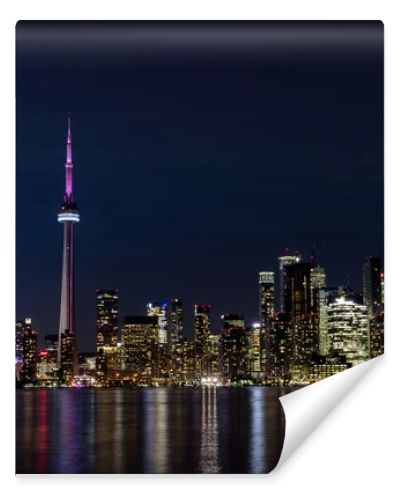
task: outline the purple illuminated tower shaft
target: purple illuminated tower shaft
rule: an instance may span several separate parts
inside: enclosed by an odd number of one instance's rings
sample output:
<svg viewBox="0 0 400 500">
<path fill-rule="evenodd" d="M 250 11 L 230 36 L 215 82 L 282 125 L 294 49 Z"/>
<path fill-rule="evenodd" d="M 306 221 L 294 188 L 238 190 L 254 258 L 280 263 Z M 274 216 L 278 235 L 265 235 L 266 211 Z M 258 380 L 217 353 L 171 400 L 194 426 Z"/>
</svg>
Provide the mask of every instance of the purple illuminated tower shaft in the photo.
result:
<svg viewBox="0 0 400 500">
<path fill-rule="evenodd" d="M 68 118 L 68 127 L 66 151 L 66 161 L 65 166 L 66 172 L 64 202 L 58 213 L 58 221 L 64 225 L 63 251 L 61 297 L 59 331 L 58 354 L 57 359 L 59 368 L 63 370 L 63 375 L 66 381 L 70 380 L 76 372 L 77 361 L 76 344 L 75 309 L 74 296 L 74 278 L 73 245 L 73 225 L 79 221 L 79 211 L 77 206 L 73 199 L 73 184 L 72 141 L 70 115 Z"/>
</svg>

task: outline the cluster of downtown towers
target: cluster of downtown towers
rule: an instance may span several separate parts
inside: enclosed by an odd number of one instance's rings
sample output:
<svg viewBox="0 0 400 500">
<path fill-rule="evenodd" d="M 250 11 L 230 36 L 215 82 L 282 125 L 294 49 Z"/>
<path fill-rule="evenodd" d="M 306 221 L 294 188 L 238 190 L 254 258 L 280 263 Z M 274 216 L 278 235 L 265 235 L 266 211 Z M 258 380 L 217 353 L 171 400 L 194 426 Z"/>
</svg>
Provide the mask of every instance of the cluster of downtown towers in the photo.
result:
<svg viewBox="0 0 400 500">
<path fill-rule="evenodd" d="M 365 257 L 363 265 L 363 293 L 344 287 L 327 288 L 326 270 L 316 262 L 315 252 L 306 263 L 299 253 L 286 251 L 279 259 L 278 280 L 274 271 L 261 271 L 258 278 L 259 296 L 259 322 L 246 326 L 243 313 L 222 314 L 220 332 L 212 333 L 210 329 L 210 304 L 198 304 L 194 305 L 194 335 L 192 339 L 184 336 L 183 313 L 183 301 L 179 298 L 147 304 L 146 315 L 125 317 L 121 326 L 118 315 L 118 290 L 97 290 L 97 353 L 77 353 L 74 294 L 73 227 L 79 220 L 79 209 L 73 198 L 72 134 L 69 117 L 68 123 L 64 201 L 58 213 L 58 220 L 64 228 L 60 319 L 58 335 L 47 335 L 45 349 L 38 350 L 38 336 L 29 318 L 16 322 L 16 362 L 17 382 L 21 385 L 94 385 L 98 386 L 149 385 L 243 384 L 300 385 L 317 381 L 383 353 L 384 315 L 383 275 L 379 257 Z"/>
</svg>

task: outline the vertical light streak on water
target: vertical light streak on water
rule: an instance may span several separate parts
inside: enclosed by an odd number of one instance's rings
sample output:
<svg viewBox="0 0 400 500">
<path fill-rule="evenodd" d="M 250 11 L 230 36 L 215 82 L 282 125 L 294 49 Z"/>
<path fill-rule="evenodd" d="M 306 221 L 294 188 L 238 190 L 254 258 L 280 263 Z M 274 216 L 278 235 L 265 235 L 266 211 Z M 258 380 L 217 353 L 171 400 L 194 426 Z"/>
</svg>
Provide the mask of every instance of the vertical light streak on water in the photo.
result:
<svg viewBox="0 0 400 500">
<path fill-rule="evenodd" d="M 123 407 L 124 401 L 123 392 L 117 388 L 114 393 L 114 424 L 113 443 L 114 471 L 117 473 L 123 470 L 123 452 L 124 436 L 123 413 Z"/>
<path fill-rule="evenodd" d="M 220 469 L 218 459 L 218 430 L 217 407 L 217 391 L 216 387 L 202 387 L 201 400 L 201 431 L 200 454 L 199 468 L 201 473 L 217 473 Z"/>
<path fill-rule="evenodd" d="M 143 453 L 143 471 L 146 473 L 150 473 L 154 472 L 154 423 L 155 419 L 154 404 L 152 396 L 151 389 L 143 389 L 143 401 L 142 399 L 144 423 L 142 428 L 143 436 L 143 447 L 142 445 Z"/>
<path fill-rule="evenodd" d="M 38 389 L 38 402 L 37 415 L 38 421 L 36 437 L 37 441 L 36 448 L 37 446 L 37 453 L 36 472 L 40 473 L 44 473 L 47 471 L 48 445 L 48 391 L 45 389 Z"/>
<path fill-rule="evenodd" d="M 23 401 L 23 425 L 19 427 L 21 434 L 21 443 L 23 443 L 24 458 L 26 458 L 26 461 L 29 465 L 29 462 L 34 463 L 34 461 L 29 454 L 32 449 L 32 457 L 37 458 L 34 455 L 35 447 L 31 446 L 31 444 L 33 441 L 33 435 L 34 425 L 32 425 L 33 421 L 34 413 L 35 394 L 34 391 L 27 390 L 22 393 Z M 18 430 L 17 432 L 17 440 L 18 438 Z"/>
<path fill-rule="evenodd" d="M 249 458 L 249 473 L 264 473 L 267 471 L 266 458 L 265 460 L 266 454 L 265 428 L 265 398 L 266 396 L 264 388 L 256 387 L 249 391 L 250 405 L 250 435 Z"/>
<path fill-rule="evenodd" d="M 154 391 L 155 411 L 156 412 L 155 419 L 155 471 L 158 473 L 164 473 L 168 472 L 167 457 L 167 444 L 168 440 L 167 433 L 168 403 L 168 388 L 159 388 Z"/>
<path fill-rule="evenodd" d="M 97 401 L 96 397 L 97 393 L 93 390 L 90 390 L 90 392 L 87 396 L 88 401 L 85 414 L 86 418 L 83 424 L 84 429 L 83 430 L 87 432 L 86 441 L 87 446 L 88 444 L 88 450 L 85 455 L 87 466 L 87 470 L 90 471 L 95 470 L 95 464 L 96 456 L 95 451 L 96 435 L 95 414 L 95 410 Z"/>
<path fill-rule="evenodd" d="M 58 455 L 58 460 L 56 464 L 57 473 L 74 473 L 79 472 L 79 464 L 77 460 L 76 452 L 80 445 L 76 438 L 77 434 L 77 416 L 76 412 L 77 408 L 77 394 L 74 392 L 80 389 L 60 389 L 60 401 L 61 403 L 59 408 L 60 414 L 59 423 L 59 442 L 63 453 Z"/>
<path fill-rule="evenodd" d="M 144 416 L 145 423 L 144 424 L 144 472 L 151 473 L 163 473 L 168 472 L 167 455 L 167 409 L 168 389 L 164 388 L 157 388 L 153 389 L 146 389 L 145 399 Z"/>
</svg>

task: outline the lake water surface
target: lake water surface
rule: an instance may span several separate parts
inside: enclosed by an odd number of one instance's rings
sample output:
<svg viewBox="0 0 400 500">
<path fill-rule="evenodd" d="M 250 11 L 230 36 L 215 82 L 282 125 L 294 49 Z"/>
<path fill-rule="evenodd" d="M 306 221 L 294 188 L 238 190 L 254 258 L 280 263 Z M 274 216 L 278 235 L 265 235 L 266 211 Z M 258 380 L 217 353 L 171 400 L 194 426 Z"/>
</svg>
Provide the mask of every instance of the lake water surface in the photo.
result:
<svg viewBox="0 0 400 500">
<path fill-rule="evenodd" d="M 204 387 L 192 388 L 159 388 L 68 389 L 26 389 L 16 390 L 16 473 L 266 473 L 274 468 L 280 456 L 285 432 L 284 413 L 277 398 L 286 392 L 278 388 L 255 387 L 243 388 Z"/>
</svg>

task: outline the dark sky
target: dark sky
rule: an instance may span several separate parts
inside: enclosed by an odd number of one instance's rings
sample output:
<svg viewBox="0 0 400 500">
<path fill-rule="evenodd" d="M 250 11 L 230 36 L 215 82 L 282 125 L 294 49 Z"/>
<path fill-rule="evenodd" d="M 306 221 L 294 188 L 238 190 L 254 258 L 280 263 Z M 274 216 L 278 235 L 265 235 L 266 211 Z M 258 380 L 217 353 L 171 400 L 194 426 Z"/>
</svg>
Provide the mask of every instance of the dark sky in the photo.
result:
<svg viewBox="0 0 400 500">
<path fill-rule="evenodd" d="M 72 112 L 75 198 L 81 210 L 81 221 L 75 228 L 77 330 L 80 350 L 95 349 L 95 291 L 99 287 L 120 289 L 120 316 L 145 313 L 145 303 L 179 295 L 186 305 L 186 333 L 191 336 L 193 303 L 213 304 L 213 330 L 217 330 L 220 313 L 243 312 L 248 322 L 257 321 L 257 272 L 277 269 L 277 258 L 286 247 L 299 250 L 307 259 L 310 241 L 316 244 L 319 262 L 327 269 L 329 286 L 346 283 L 348 274 L 353 287 L 362 287 L 362 259 L 366 255 L 383 256 L 383 24 L 375 22 L 128 23 L 19 22 L 17 26 L 17 78 L 16 95 L 17 117 L 17 269 L 17 317 L 31 316 L 41 336 L 57 332 L 60 299 L 62 228 L 55 218 L 63 197 L 66 126 L 67 113 Z"/>
</svg>

